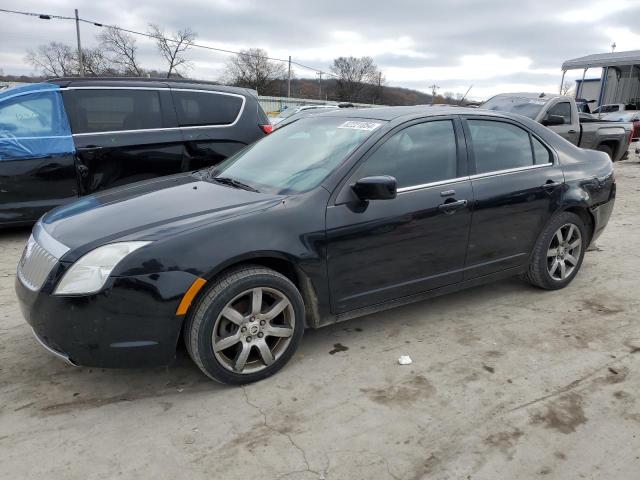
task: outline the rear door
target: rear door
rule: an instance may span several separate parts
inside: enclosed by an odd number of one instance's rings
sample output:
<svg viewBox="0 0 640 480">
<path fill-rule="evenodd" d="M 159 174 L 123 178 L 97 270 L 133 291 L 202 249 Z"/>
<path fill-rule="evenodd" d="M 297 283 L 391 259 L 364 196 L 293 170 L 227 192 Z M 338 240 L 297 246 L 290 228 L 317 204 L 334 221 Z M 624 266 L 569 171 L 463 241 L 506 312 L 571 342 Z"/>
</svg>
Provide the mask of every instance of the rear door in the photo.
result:
<svg viewBox="0 0 640 480">
<path fill-rule="evenodd" d="M 530 252 L 542 228 L 559 206 L 564 184 L 564 176 L 552 150 L 537 137 L 520 125 L 505 119 L 468 117 L 465 122 L 465 133 L 473 170 L 471 179 L 474 195 L 473 212 L 465 272 L 465 280 L 521 266 L 527 263 Z"/>
<path fill-rule="evenodd" d="M 86 194 L 138 181 L 181 172 L 183 160 L 183 148 L 181 134 L 177 126 L 169 90 L 153 88 L 103 87 L 76 87 L 64 92 L 65 105 L 68 110 L 77 151 L 77 167 L 80 177 L 81 193 Z"/>
<path fill-rule="evenodd" d="M 0 224 L 6 224 L 35 221 L 45 212 L 56 206 L 76 198 L 78 194 L 78 187 L 74 163 L 74 147 L 67 119 L 58 87 L 54 85 L 45 85 L 43 90 L 9 96 L 0 101 Z"/>
<path fill-rule="evenodd" d="M 253 141 L 255 137 L 251 136 L 249 141 L 243 129 L 245 122 L 241 122 L 248 100 L 245 96 L 238 94 L 206 90 L 171 88 L 179 125 L 183 136 L 185 148 L 185 163 L 183 167 L 186 171 L 194 170 L 218 164 L 225 159 Z M 254 130 L 253 135 L 259 133 L 257 109 L 254 116 L 250 111 L 245 114 L 254 120 L 253 125 L 248 126 Z"/>
</svg>

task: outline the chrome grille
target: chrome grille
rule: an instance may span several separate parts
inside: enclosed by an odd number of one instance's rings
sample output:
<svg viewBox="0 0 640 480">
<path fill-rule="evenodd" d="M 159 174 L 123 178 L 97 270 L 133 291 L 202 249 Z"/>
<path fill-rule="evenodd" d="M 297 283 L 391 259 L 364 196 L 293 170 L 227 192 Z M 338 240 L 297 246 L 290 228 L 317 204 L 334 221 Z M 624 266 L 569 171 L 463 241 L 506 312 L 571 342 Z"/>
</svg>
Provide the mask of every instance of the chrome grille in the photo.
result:
<svg viewBox="0 0 640 480">
<path fill-rule="evenodd" d="M 56 264 L 58 259 L 38 244 L 32 235 L 28 241 L 18 265 L 17 274 L 19 278 L 26 287 L 34 291 L 38 291 L 42 286 L 51 271 Z"/>
</svg>

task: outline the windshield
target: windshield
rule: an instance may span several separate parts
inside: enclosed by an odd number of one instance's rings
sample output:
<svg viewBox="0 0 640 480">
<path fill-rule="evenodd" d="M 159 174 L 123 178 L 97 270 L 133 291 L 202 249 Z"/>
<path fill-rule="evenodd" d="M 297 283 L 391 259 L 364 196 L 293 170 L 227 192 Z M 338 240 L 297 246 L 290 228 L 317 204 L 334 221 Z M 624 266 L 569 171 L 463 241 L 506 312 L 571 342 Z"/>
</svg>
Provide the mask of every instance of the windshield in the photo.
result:
<svg viewBox="0 0 640 480">
<path fill-rule="evenodd" d="M 384 122 L 379 120 L 350 119 L 343 117 L 312 117 L 302 119 L 276 131 L 237 153 L 209 171 L 209 177 L 229 178 L 247 185 L 261 191 L 273 191 L 278 194 L 297 193 L 317 187 L 339 164 Z"/>
<path fill-rule="evenodd" d="M 512 96 L 496 96 L 484 103 L 480 108 L 496 111 L 514 113 L 526 116 L 532 119 L 535 119 L 545 104 L 546 100 L 531 98 Z"/>
</svg>

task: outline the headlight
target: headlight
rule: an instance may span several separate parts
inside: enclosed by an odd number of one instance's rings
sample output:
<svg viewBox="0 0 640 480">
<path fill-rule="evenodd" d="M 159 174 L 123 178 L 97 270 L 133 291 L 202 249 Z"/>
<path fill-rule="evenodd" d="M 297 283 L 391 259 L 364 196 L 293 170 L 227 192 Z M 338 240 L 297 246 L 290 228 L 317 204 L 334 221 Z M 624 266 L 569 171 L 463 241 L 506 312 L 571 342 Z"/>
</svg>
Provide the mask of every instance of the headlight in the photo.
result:
<svg viewBox="0 0 640 480">
<path fill-rule="evenodd" d="M 150 243 L 147 241 L 136 241 L 132 242 L 122 242 L 109 244 L 99 247 L 83 256 L 71 266 L 71 268 L 66 272 L 54 291 L 54 295 L 75 294 L 88 294 L 97 292 L 103 287 L 115 266 L 130 253 Z"/>
</svg>

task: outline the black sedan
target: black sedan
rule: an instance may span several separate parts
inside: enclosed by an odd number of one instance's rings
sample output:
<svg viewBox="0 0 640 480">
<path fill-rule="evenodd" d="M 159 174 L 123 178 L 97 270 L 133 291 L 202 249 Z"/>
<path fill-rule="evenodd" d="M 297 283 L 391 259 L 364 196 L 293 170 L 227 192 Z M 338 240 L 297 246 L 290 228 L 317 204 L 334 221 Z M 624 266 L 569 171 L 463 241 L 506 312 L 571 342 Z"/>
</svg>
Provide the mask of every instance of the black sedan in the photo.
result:
<svg viewBox="0 0 640 480">
<path fill-rule="evenodd" d="M 211 378 L 227 383 L 248 383 L 274 374 L 292 357 L 307 326 L 313 328 L 518 274 L 537 287 L 553 290 L 565 287 L 578 273 L 587 247 L 605 228 L 614 205 L 615 185 L 612 163 L 605 153 L 576 148 L 548 129 L 525 117 L 460 108 L 395 107 L 332 112 L 299 120 L 247 147 L 214 168 L 137 183 L 90 196 L 46 214 L 36 225 L 19 264 L 16 289 L 23 313 L 38 339 L 48 349 L 77 365 L 123 367 L 167 364 L 173 359 L 181 332 L 193 361 Z"/>
</svg>

